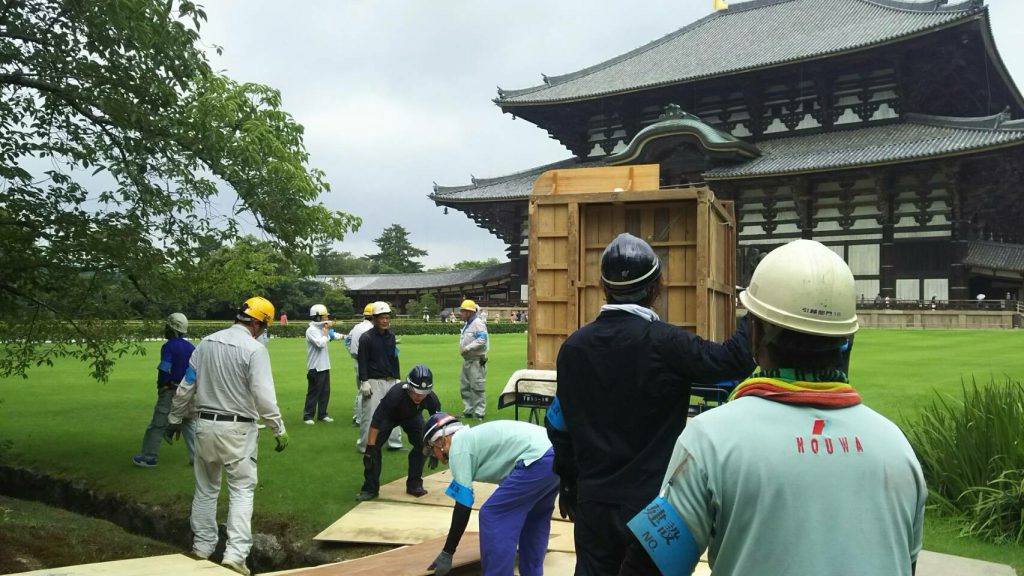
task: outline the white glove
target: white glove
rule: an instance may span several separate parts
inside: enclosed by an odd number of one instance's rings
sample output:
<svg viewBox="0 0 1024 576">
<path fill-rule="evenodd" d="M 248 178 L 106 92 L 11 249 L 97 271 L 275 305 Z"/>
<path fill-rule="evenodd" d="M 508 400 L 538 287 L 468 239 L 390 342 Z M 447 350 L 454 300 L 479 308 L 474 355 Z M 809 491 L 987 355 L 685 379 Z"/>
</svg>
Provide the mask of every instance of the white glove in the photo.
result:
<svg viewBox="0 0 1024 576">
<path fill-rule="evenodd" d="M 365 398 L 369 398 L 372 394 L 372 390 L 368 381 L 362 381 L 360 387 L 360 391 L 361 395 Z"/>
</svg>

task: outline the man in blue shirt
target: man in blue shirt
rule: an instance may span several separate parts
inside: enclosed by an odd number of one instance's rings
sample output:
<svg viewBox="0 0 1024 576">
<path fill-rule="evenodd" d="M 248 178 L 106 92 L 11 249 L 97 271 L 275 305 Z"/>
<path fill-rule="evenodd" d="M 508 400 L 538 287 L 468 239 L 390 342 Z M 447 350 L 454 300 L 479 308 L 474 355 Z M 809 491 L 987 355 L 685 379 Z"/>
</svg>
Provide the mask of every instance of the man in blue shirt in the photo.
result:
<svg viewBox="0 0 1024 576">
<path fill-rule="evenodd" d="M 158 396 L 151 421 L 144 434 L 141 453 L 132 457 L 133 463 L 140 467 L 149 468 L 157 466 L 157 455 L 168 421 L 173 399 L 178 386 L 184 377 L 190 359 L 195 347 L 183 337 L 187 333 L 188 319 L 182 313 L 173 313 L 166 319 L 165 330 L 166 341 L 161 348 L 161 357 L 158 365 L 157 386 Z M 183 428 L 190 463 L 194 461 L 194 441 L 191 425 Z"/>
</svg>

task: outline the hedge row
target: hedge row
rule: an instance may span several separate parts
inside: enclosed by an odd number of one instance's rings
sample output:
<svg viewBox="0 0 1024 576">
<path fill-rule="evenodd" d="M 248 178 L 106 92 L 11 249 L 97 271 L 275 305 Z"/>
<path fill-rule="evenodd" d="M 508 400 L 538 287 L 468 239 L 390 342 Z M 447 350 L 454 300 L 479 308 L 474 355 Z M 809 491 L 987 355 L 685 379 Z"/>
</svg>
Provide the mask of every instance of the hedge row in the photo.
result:
<svg viewBox="0 0 1024 576">
<path fill-rule="evenodd" d="M 408 335 L 457 335 L 461 333 L 462 323 L 424 322 L 420 320 L 399 319 L 392 322 L 392 330 L 397 336 Z M 158 323 L 132 323 L 126 326 L 124 333 L 128 339 L 159 339 L 163 337 L 163 325 Z M 308 322 L 294 321 L 286 325 L 275 323 L 268 329 L 272 338 L 303 338 L 308 327 Z M 229 321 L 190 321 L 188 336 L 190 340 L 197 340 L 231 325 Z M 527 324 L 520 323 L 497 322 L 488 324 L 488 331 L 492 334 L 523 333 L 527 331 Z M 348 333 L 358 322 L 349 320 L 335 323 L 335 329 L 344 333 Z"/>
</svg>

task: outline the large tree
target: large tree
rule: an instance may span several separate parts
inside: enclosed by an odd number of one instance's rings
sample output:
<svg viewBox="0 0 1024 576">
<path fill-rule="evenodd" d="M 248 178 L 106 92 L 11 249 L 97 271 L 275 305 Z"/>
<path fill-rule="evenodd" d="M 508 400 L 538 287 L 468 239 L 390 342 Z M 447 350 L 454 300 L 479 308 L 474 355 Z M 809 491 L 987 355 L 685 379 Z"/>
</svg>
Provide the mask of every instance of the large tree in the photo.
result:
<svg viewBox="0 0 1024 576">
<path fill-rule="evenodd" d="M 409 240 L 409 233 L 404 227 L 398 224 L 393 224 L 384 230 L 380 236 L 373 242 L 378 246 L 379 252 L 368 257 L 374 262 L 374 273 L 407 273 L 422 272 L 423 264 L 413 259 L 427 255 L 426 251 L 413 246 Z"/>
<path fill-rule="evenodd" d="M 230 270 L 198 270 L 199 257 L 236 238 L 240 229 L 255 227 L 292 259 L 311 270 L 313 247 L 340 239 L 361 224 L 359 218 L 325 208 L 317 199 L 330 189 L 322 171 L 310 168 L 301 125 L 282 109 L 278 91 L 258 84 L 240 84 L 213 71 L 201 46 L 199 29 L 206 17 L 201 8 L 186 0 L 0 0 L 0 307 L 1 375 L 23 374 L 28 367 L 68 355 L 88 360 L 95 378 L 105 379 L 115 356 L 138 348 L 120 337 L 119 320 L 135 316 L 139 308 L 128 302 L 141 296 L 154 316 L 169 313 L 183 303 L 181 285 L 194 272 L 217 277 L 225 292 L 235 285 L 238 300 L 250 295 Z M 131 299 L 110 287 L 131 289 Z"/>
</svg>

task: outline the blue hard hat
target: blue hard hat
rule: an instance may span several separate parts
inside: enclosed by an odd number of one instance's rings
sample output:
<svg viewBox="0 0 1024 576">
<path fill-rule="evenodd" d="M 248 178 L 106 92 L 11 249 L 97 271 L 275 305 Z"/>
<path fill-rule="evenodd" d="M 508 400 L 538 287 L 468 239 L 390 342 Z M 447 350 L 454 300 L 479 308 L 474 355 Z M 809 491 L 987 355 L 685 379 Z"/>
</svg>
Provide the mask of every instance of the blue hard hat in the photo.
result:
<svg viewBox="0 0 1024 576">
<path fill-rule="evenodd" d="M 433 378 L 431 370 L 425 365 L 420 364 L 414 367 L 409 373 L 407 379 L 407 386 L 412 388 L 416 392 L 425 393 L 429 392 L 433 386 Z"/>
<path fill-rule="evenodd" d="M 601 281 L 606 290 L 621 301 L 632 302 L 640 301 L 646 296 L 648 287 L 657 282 L 661 275 L 661 270 L 659 258 L 649 244 L 640 238 L 623 232 L 608 244 L 601 257 Z"/>
</svg>

